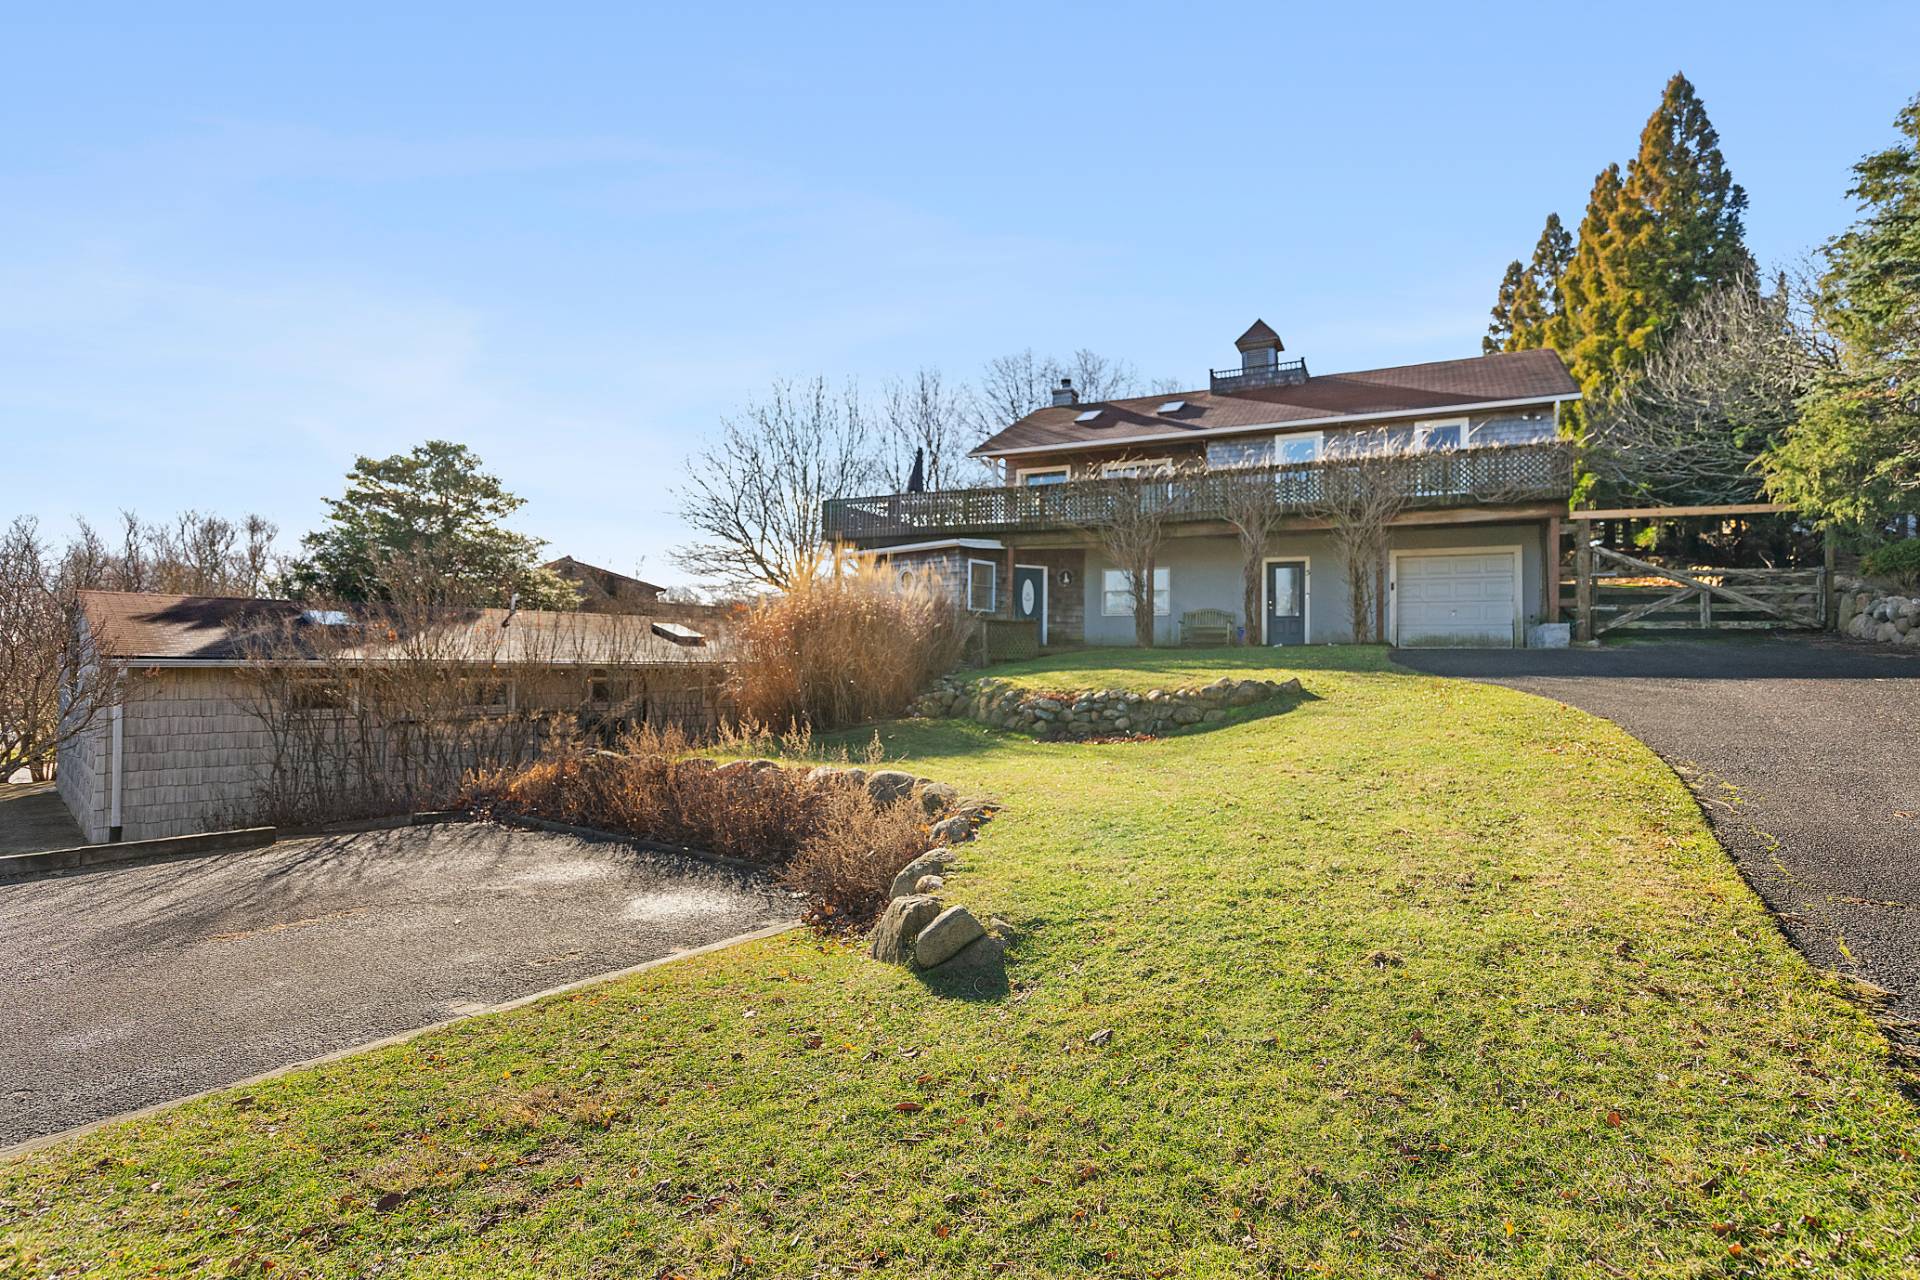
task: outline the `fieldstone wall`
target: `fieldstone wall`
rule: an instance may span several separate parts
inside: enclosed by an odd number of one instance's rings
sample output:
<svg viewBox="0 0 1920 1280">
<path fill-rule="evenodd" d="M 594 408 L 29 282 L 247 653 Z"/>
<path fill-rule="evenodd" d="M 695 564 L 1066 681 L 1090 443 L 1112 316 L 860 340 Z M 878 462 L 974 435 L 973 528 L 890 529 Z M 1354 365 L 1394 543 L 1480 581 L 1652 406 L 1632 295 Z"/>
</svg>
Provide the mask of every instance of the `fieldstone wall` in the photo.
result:
<svg viewBox="0 0 1920 1280">
<path fill-rule="evenodd" d="M 964 681 L 948 678 L 915 701 L 911 713 L 922 716 L 972 719 L 994 727 L 1030 733 L 1044 740 L 1083 740 L 1101 738 L 1153 736 L 1176 729 L 1224 721 L 1231 710 L 1302 693 L 1299 679 L 1278 681 L 1224 677 L 1205 686 L 1138 691 L 1118 690 L 1083 690 L 1066 693 L 1036 693 L 993 678 Z"/>
<path fill-rule="evenodd" d="M 868 953 L 876 960 L 906 966 L 941 984 L 969 987 L 983 995 L 1005 987 L 1005 956 L 1012 939 L 1012 927 L 996 917 L 983 925 L 965 905 L 947 905 L 940 896 L 953 872 L 961 865 L 957 846 L 972 841 L 979 826 L 992 818 L 995 805 L 975 802 L 933 828 L 932 834 L 940 843 L 914 859 L 895 876 L 889 891 L 889 903 L 870 932 Z"/>
<path fill-rule="evenodd" d="M 1920 596 L 1904 596 L 1875 589 L 1859 591 L 1842 596 L 1840 626 L 1843 633 L 1858 639 L 1920 649 Z"/>
</svg>

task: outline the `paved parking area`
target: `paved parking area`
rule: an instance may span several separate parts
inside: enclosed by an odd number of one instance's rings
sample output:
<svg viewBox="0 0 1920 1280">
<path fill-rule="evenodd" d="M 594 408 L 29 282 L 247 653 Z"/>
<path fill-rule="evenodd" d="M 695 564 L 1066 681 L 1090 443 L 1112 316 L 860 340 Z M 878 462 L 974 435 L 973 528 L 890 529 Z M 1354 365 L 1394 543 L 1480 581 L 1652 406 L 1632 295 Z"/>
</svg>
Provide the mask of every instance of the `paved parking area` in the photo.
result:
<svg viewBox="0 0 1920 1280">
<path fill-rule="evenodd" d="M 1400 651 L 1394 661 L 1421 671 L 1498 683 L 1538 693 L 1613 720 L 1665 758 L 1692 785 L 1718 836 L 1800 949 L 1817 965 L 1861 976 L 1895 992 L 1894 1013 L 1920 1019 L 1920 762 L 1920 656 L 1865 644 L 1806 637 L 1764 637 L 1642 642 L 1594 650 L 1532 651 Z"/>
<path fill-rule="evenodd" d="M 546 989 L 798 917 L 797 902 L 762 879 L 702 864 L 564 835 L 478 824 L 436 826 L 291 841 L 248 852 L 107 868 L 0 886 L 0 1146 L 58 1131 Z"/>
<path fill-rule="evenodd" d="M 74 847 L 87 843 L 52 782 L 37 783 L 22 781 L 13 783 L 0 782 L 0 856 Z"/>
</svg>

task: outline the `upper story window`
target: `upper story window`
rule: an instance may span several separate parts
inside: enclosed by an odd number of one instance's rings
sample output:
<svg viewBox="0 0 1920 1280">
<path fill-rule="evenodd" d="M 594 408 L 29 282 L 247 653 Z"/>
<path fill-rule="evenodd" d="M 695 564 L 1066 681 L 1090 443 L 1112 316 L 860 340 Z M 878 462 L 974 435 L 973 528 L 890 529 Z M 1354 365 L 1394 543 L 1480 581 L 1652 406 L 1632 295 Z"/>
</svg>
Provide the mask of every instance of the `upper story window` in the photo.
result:
<svg viewBox="0 0 1920 1280">
<path fill-rule="evenodd" d="M 1069 469 L 1065 466 L 1021 470 L 1018 474 L 1018 483 L 1025 487 L 1032 487 L 1061 484 L 1066 483 L 1069 479 Z"/>
<path fill-rule="evenodd" d="M 1465 418 L 1423 421 L 1415 425 L 1415 448 L 1428 451 L 1459 449 L 1465 447 L 1469 421 Z"/>
<path fill-rule="evenodd" d="M 1104 463 L 1101 473 L 1107 478 L 1136 478 L 1169 473 L 1173 470 L 1172 459 L 1165 457 L 1147 459 L 1126 459 Z"/>
<path fill-rule="evenodd" d="M 1320 432 L 1299 434 L 1276 437 L 1274 451 L 1274 461 L 1281 464 L 1300 463 L 1318 461 L 1321 456 L 1323 440 Z"/>
</svg>

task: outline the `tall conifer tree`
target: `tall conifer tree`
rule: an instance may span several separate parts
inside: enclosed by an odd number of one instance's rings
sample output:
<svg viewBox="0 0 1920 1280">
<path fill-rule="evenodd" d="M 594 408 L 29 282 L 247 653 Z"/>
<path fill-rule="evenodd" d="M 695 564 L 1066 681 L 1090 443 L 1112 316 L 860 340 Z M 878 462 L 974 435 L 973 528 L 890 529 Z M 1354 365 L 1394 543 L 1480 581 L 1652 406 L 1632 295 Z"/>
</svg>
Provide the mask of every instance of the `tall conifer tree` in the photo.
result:
<svg viewBox="0 0 1920 1280">
<path fill-rule="evenodd" d="M 1520 292 L 1529 279 L 1518 259 L 1510 263 L 1502 282 L 1493 308 L 1486 336 L 1482 339 L 1483 355 L 1515 349 L 1515 311 L 1519 301 Z"/>
<path fill-rule="evenodd" d="M 1516 300 L 1513 321 L 1514 340 L 1509 350 L 1535 349 L 1547 345 L 1547 330 L 1564 306 L 1560 282 L 1573 253 L 1573 237 L 1566 230 L 1557 213 L 1549 213 Z"/>
<path fill-rule="evenodd" d="M 1631 381 L 1644 363 L 1650 347 L 1686 306 L 1711 288 L 1751 275 L 1755 266 L 1743 240 L 1744 189 L 1733 182 L 1703 104 L 1684 75 L 1676 74 L 1667 84 L 1661 102 L 1642 131 L 1639 151 L 1623 175 L 1612 165 L 1597 180 L 1564 281 L 1565 315 L 1550 331 L 1550 344 L 1562 352 L 1589 399 L 1608 397 Z"/>
</svg>

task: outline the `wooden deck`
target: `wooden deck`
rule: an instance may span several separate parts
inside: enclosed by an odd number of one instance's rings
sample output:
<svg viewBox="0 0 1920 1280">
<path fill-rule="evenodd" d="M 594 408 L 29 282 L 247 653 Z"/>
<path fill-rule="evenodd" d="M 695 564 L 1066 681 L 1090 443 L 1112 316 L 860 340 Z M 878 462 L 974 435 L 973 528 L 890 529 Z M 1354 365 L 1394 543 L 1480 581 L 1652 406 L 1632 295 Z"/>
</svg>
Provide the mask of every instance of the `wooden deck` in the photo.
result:
<svg viewBox="0 0 1920 1280">
<path fill-rule="evenodd" d="M 1220 479 L 1210 472 L 1160 478 L 1085 481 L 1034 487 L 1011 486 L 839 499 L 824 504 L 825 535 L 830 539 L 865 546 L 925 538 L 1079 530 L 1098 526 L 1130 489 L 1145 489 L 1175 522 L 1219 520 L 1225 511 Z M 1436 452 L 1409 460 L 1409 510 L 1438 510 L 1557 501 L 1564 504 L 1572 492 L 1573 450 L 1565 441 Z M 1274 502 L 1287 513 L 1315 516 L 1329 474 L 1348 464 L 1337 458 L 1258 469 L 1272 486 Z"/>
</svg>

